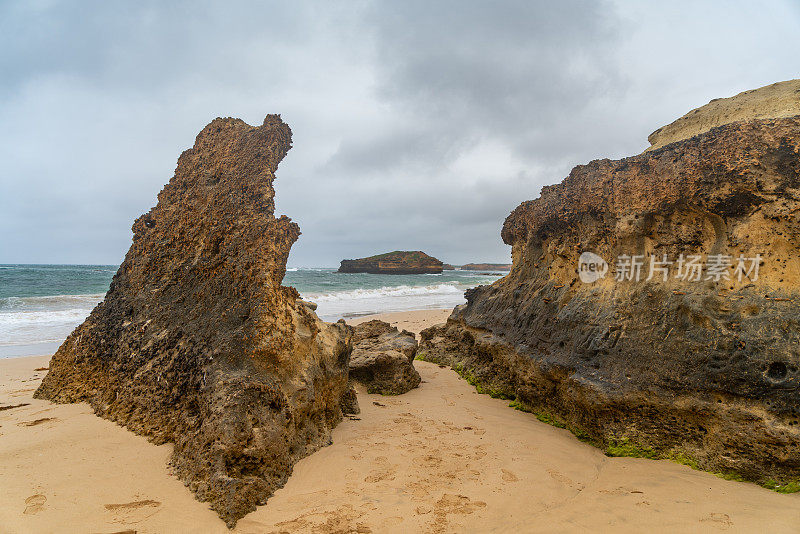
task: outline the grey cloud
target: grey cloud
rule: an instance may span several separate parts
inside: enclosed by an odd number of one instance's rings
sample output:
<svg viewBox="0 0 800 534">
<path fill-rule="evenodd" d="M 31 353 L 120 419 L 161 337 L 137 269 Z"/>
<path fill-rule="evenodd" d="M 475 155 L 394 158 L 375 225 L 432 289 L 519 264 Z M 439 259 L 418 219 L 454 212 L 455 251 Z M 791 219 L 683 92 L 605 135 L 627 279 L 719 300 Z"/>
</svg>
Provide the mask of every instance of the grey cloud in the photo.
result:
<svg viewBox="0 0 800 534">
<path fill-rule="evenodd" d="M 293 265 L 336 265 L 340 259 L 400 248 L 423 249 L 447 261 L 507 261 L 509 252 L 498 236 L 505 216 L 521 201 L 537 197 L 541 186 L 561 180 L 573 165 L 599 157 L 619 157 L 642 151 L 650 131 L 714 97 L 797 76 L 800 13 L 790 1 L 644 4 L 630 1 L 562 2 L 271 2 L 83 2 L 19 0 L 0 3 L 0 249 L 0 262 L 119 262 L 129 245 L 131 220 L 151 206 L 158 191 L 171 176 L 178 154 L 192 144 L 195 134 L 215 116 L 237 116 L 258 124 L 266 113 L 279 112 L 294 130 L 294 147 L 277 172 L 277 209 L 299 221 L 303 234 L 289 258 Z"/>
<path fill-rule="evenodd" d="M 567 108 L 574 116 L 597 96 L 620 90 L 620 74 L 614 59 L 614 47 L 620 40 L 621 24 L 612 6 L 605 2 L 507 2 L 499 9 L 493 3 L 417 2 L 387 8 L 388 16 L 381 11 L 373 17 L 378 29 L 379 72 L 385 77 L 380 87 L 383 97 L 403 103 L 405 109 L 423 113 L 453 133 L 492 137 L 499 136 L 518 147 L 531 146 L 564 118 Z"/>
</svg>

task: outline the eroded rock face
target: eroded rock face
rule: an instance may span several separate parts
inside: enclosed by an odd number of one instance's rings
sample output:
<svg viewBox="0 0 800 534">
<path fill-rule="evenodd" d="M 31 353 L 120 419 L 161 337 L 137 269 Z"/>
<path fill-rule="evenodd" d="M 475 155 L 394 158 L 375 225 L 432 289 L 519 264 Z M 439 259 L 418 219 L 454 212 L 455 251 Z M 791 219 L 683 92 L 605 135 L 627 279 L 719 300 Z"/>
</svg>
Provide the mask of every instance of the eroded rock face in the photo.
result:
<svg viewBox="0 0 800 534">
<path fill-rule="evenodd" d="M 373 320 L 356 325 L 353 336 L 353 349 L 350 361 L 350 378 L 366 386 L 369 393 L 376 393 L 391 395 L 406 393 L 420 384 L 421 378 L 413 365 L 417 347 L 415 336 L 408 331 L 400 331 L 388 323 L 378 320 Z"/>
<path fill-rule="evenodd" d="M 800 260 L 800 117 L 739 121 L 640 155 L 616 161 L 600 160 L 576 167 L 561 184 L 543 188 L 540 199 L 522 203 L 504 222 L 502 239 L 512 246 L 513 269 L 503 280 L 467 291 L 467 304 L 457 308 L 446 324 L 423 331 L 420 353 L 424 359 L 462 366 L 487 386 L 513 396 L 536 411 L 548 412 L 601 446 L 627 440 L 665 456 L 692 456 L 705 469 L 736 472 L 752 480 L 787 480 L 800 475 Z M 729 256 L 735 265 L 740 254 L 747 258 L 762 256 L 758 280 L 753 272 L 739 280 L 732 266 L 726 279 L 682 280 L 672 264 L 665 282 L 659 272 L 647 282 L 651 254 L 661 260 L 665 254 L 674 261 L 681 255 L 701 255 L 705 265 L 711 255 Z M 610 263 L 606 278 L 584 284 L 578 274 L 579 256 L 589 250 Z M 615 280 L 617 258 L 622 254 L 645 256 L 642 280 Z"/>
<path fill-rule="evenodd" d="M 158 443 L 174 442 L 172 461 L 176 475 L 231 526 L 284 484 L 295 462 L 329 442 L 331 428 L 341 420 L 340 402 L 349 394 L 348 369 L 350 328 L 342 323 L 328 324 L 319 320 L 309 306 L 303 304 L 294 288 L 281 286 L 290 247 L 300 235 L 298 226 L 285 216 L 274 218 L 274 171 L 291 146 L 291 129 L 276 115 L 268 115 L 261 127 L 253 127 L 237 119 L 215 119 L 198 134 L 194 147 L 181 154 L 175 174 L 159 195 L 157 206 L 134 221 L 133 242 L 104 299 L 81 326 L 70 335 L 51 360 L 49 372 L 34 396 L 59 402 L 88 402 L 98 414 Z"/>
</svg>

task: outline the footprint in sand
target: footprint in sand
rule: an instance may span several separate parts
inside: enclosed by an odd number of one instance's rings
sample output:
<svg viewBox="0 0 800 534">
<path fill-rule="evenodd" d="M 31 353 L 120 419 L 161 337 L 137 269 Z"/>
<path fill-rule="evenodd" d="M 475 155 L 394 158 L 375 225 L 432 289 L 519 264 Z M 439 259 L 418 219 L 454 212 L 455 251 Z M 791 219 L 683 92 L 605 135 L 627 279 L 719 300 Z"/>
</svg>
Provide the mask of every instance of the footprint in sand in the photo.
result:
<svg viewBox="0 0 800 534">
<path fill-rule="evenodd" d="M 473 448 L 473 453 L 466 456 L 473 460 L 480 460 L 487 456 L 487 452 L 485 450 L 485 446 L 480 445 Z"/>
<path fill-rule="evenodd" d="M 362 514 L 355 510 L 353 506 L 348 504 L 332 510 L 322 511 L 312 511 L 301 515 L 291 520 L 277 523 L 276 525 L 281 533 L 320 533 L 337 532 L 357 534 L 371 534 L 371 528 L 358 520 Z"/>
<path fill-rule="evenodd" d="M 574 481 L 565 475 L 557 471 L 552 469 L 546 470 L 552 479 L 578 491 L 582 491 L 584 488 L 584 484 L 574 482 Z"/>
<path fill-rule="evenodd" d="M 395 467 L 390 464 L 389 463 L 387 458 L 382 456 L 376 458 L 372 465 L 374 468 L 369 475 L 363 481 L 370 483 L 377 483 L 386 480 L 390 481 L 395 479 Z"/>
<path fill-rule="evenodd" d="M 449 532 L 455 530 L 449 525 L 450 515 L 467 515 L 471 514 L 477 510 L 486 507 L 486 503 L 482 501 L 473 501 L 465 495 L 444 494 L 434 505 L 434 521 L 430 526 L 432 532 L 439 533 Z"/>
<path fill-rule="evenodd" d="M 443 459 L 438 451 L 433 451 L 433 453 L 424 455 L 418 456 L 414 458 L 414 462 L 418 465 L 423 467 L 427 469 L 437 468 L 443 463 Z"/>
<path fill-rule="evenodd" d="M 720 529 L 726 530 L 733 525 L 733 523 L 730 518 L 728 514 L 722 513 L 709 513 L 711 514 L 707 517 L 700 519 L 700 523 L 705 522 L 714 524 L 714 526 Z"/>
<path fill-rule="evenodd" d="M 477 420 L 483 420 L 484 418 L 477 412 L 476 411 L 469 408 L 464 408 L 464 410 Z"/>
<path fill-rule="evenodd" d="M 516 482 L 519 480 L 517 476 L 511 471 L 505 469 L 501 469 L 502 474 L 501 477 L 503 481 L 508 482 Z"/>
<path fill-rule="evenodd" d="M 112 522 L 126 524 L 134 524 L 150 517 L 159 511 L 161 503 L 154 500 L 146 499 L 127 503 L 115 504 L 105 504 L 105 509 L 113 514 Z"/>
<path fill-rule="evenodd" d="M 422 425 L 412 418 L 406 417 L 393 418 L 393 422 L 397 424 L 404 424 L 408 426 L 412 433 L 420 433 L 423 429 Z"/>
<path fill-rule="evenodd" d="M 36 494 L 29 497 L 25 500 L 26 507 L 23 513 L 28 515 L 32 515 L 37 513 L 41 511 L 43 507 L 47 500 L 45 496 L 41 494 Z"/>
</svg>

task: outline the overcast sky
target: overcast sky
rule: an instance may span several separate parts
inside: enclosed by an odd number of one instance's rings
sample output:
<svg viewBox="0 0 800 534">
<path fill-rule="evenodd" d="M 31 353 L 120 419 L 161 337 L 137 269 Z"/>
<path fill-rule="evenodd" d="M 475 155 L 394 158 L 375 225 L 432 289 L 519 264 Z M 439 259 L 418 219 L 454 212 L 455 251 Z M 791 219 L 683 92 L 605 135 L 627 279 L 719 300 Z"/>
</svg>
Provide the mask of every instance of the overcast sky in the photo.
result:
<svg viewBox="0 0 800 534">
<path fill-rule="evenodd" d="M 516 2 L 267 2 L 0 1 L 0 263 L 119 263 L 130 245 L 132 220 L 153 206 L 158 192 L 172 176 L 179 153 L 192 145 L 200 129 L 216 116 L 234 116 L 259 125 L 267 113 L 280 113 L 294 131 L 294 146 L 277 171 L 277 212 L 297 220 L 303 233 L 290 256 L 289 266 L 336 266 L 340 260 L 399 249 L 421 249 L 447 262 L 510 261 L 510 250 L 499 238 L 503 220 L 520 202 L 538 197 L 541 186 L 561 181 L 574 165 L 604 157 L 617 158 L 642 152 L 648 133 L 711 99 L 800 76 L 800 1 Z"/>
</svg>

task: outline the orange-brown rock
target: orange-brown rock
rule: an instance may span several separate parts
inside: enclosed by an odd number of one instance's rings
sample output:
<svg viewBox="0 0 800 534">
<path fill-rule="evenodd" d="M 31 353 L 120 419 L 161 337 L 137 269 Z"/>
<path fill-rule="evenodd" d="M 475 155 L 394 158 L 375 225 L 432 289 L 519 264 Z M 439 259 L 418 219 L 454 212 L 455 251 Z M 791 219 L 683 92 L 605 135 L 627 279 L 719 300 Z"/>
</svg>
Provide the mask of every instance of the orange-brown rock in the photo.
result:
<svg viewBox="0 0 800 534">
<path fill-rule="evenodd" d="M 505 221 L 501 238 L 512 247 L 513 269 L 503 280 L 467 291 L 467 304 L 456 309 L 446 324 L 423 331 L 420 351 L 424 358 L 465 368 L 488 389 L 502 392 L 535 411 L 545 413 L 602 447 L 631 443 L 655 456 L 691 458 L 702 468 L 739 474 L 751 480 L 784 482 L 800 477 L 800 171 L 800 116 L 772 119 L 751 119 L 727 124 L 621 161 L 600 160 L 576 167 L 562 183 L 543 188 L 540 198 L 522 203 Z M 592 283 L 583 281 L 577 268 L 583 252 L 592 252 L 607 262 L 607 275 Z M 704 268 L 698 281 L 679 277 L 678 259 L 698 255 Z M 620 255 L 639 256 L 644 259 L 641 280 L 629 279 L 624 259 L 617 265 Z M 760 259 L 758 277 L 747 260 L 745 276 L 735 274 L 739 256 Z M 727 278 L 710 276 L 713 258 L 728 258 Z M 647 280 L 653 259 L 665 259 L 676 262 Z"/>
<path fill-rule="evenodd" d="M 329 442 L 331 429 L 342 419 L 340 404 L 351 392 L 348 385 L 349 327 L 341 323 L 330 325 L 319 320 L 309 306 L 303 304 L 294 288 L 281 286 L 289 250 L 300 234 L 298 226 L 286 217 L 274 217 L 274 171 L 291 146 L 291 130 L 277 115 L 268 115 L 262 125 L 255 128 L 237 119 L 215 119 L 200 132 L 193 147 L 180 156 L 175 174 L 159 195 L 158 205 L 133 223 L 133 242 L 104 300 L 58 349 L 36 397 L 62 402 L 88 402 L 98 414 L 158 443 L 175 443 L 171 459 L 176 475 L 231 526 L 284 484 L 296 461 Z"/>
<path fill-rule="evenodd" d="M 377 393 L 387 395 L 396 395 L 405 393 L 417 387 L 422 381 L 413 364 L 418 345 L 414 335 L 406 330 L 400 331 L 388 323 L 378 320 L 371 320 L 355 326 L 352 339 L 353 347 L 349 367 L 349 375 L 351 379 L 365 386 L 368 393 Z"/>
</svg>

